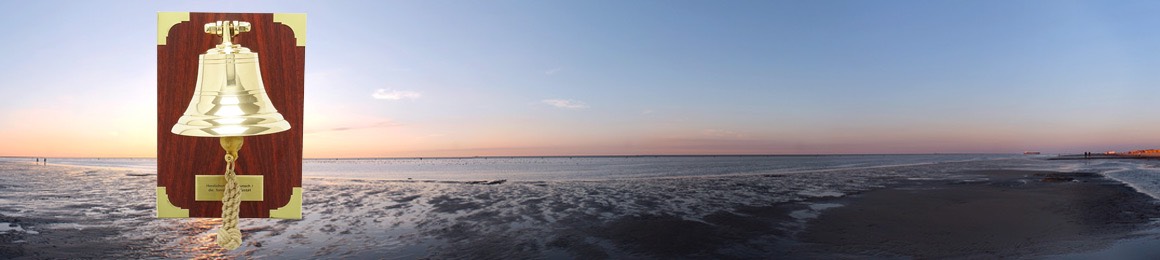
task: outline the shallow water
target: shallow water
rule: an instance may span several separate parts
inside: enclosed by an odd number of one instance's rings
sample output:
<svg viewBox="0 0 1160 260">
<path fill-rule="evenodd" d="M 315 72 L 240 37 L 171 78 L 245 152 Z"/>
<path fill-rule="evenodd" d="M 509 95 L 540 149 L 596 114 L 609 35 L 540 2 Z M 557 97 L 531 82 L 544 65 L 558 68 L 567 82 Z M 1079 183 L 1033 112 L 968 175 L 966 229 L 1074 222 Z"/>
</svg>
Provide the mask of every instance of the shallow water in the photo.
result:
<svg viewBox="0 0 1160 260">
<path fill-rule="evenodd" d="M 707 176 L 803 172 L 825 170 L 866 168 L 1016 158 L 1025 158 L 1021 155 L 991 154 L 928 154 L 924 155 L 799 155 L 777 156 L 622 156 L 552 157 L 488 157 L 454 158 L 318 159 L 304 160 L 303 175 L 310 176 L 364 179 L 421 180 L 470 180 L 499 179 L 529 181 L 568 180 L 600 180 L 636 178 Z M 149 170 L 156 169 L 156 159 L 88 158 L 51 158 L 50 165 L 90 166 L 126 168 Z M 18 160 L 12 158 L 0 160 Z"/>
<path fill-rule="evenodd" d="M 58 253 L 62 247 L 96 257 L 211 258 L 225 256 L 244 256 L 258 258 L 550 258 L 669 258 L 673 257 L 754 258 L 791 253 L 795 234 L 820 213 L 841 204 L 816 200 L 840 197 L 912 179 L 969 180 L 977 176 L 963 175 L 961 171 L 995 169 L 1088 170 L 1111 168 L 1083 162 L 1021 159 L 983 159 L 951 162 L 866 160 L 824 169 L 799 166 L 738 172 L 721 170 L 705 176 L 656 175 L 646 171 L 626 171 L 660 159 L 584 158 L 580 160 L 626 160 L 607 169 L 621 169 L 622 174 L 598 174 L 602 179 L 586 181 L 586 177 L 519 179 L 527 173 L 508 172 L 503 175 L 438 175 L 430 180 L 405 180 L 401 174 L 386 178 L 354 178 L 369 172 L 346 176 L 308 172 L 304 182 L 304 220 L 244 219 L 241 223 L 246 243 L 236 251 L 222 251 L 213 244 L 217 219 L 155 219 L 153 210 L 155 178 L 149 175 L 155 171 L 134 160 L 127 168 L 109 164 L 96 167 L 37 166 L 25 161 L 0 160 L 0 221 L 9 225 L 0 231 L 0 257 L 76 257 Z M 498 177 L 514 179 L 499 185 L 467 184 L 461 180 L 492 179 Z M 394 162 L 359 161 L 349 168 L 370 169 Z M 500 161 L 483 168 L 498 172 L 514 163 Z M 409 167 L 428 167 L 410 161 L 399 164 Z M 306 165 L 333 165 L 329 162 L 310 162 Z M 545 164 L 565 159 L 544 159 Z M 471 159 L 455 159 L 466 165 Z M 530 157 L 510 160 L 539 160 Z"/>
</svg>

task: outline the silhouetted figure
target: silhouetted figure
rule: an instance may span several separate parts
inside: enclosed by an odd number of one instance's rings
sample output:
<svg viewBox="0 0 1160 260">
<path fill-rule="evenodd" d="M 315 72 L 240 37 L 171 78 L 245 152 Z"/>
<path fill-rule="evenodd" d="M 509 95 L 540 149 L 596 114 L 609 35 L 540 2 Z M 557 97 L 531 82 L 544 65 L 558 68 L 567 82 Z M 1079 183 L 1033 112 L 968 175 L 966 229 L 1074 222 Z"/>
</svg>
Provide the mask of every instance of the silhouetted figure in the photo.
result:
<svg viewBox="0 0 1160 260">
<path fill-rule="evenodd" d="M 40 158 L 34 158 L 36 159 L 36 163 L 39 164 L 40 160 Z"/>
</svg>

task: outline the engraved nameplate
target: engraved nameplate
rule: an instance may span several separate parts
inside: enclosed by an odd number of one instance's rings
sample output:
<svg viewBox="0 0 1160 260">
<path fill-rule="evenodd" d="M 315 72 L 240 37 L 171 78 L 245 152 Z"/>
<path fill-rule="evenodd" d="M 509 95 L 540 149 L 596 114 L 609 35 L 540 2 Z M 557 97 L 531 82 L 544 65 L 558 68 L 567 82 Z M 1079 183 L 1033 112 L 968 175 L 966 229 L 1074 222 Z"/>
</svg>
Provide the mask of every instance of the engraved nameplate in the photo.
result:
<svg viewBox="0 0 1160 260">
<path fill-rule="evenodd" d="M 224 175 L 195 175 L 195 201 L 221 201 L 224 193 L 226 181 Z M 263 176 L 259 175 L 238 175 L 237 178 L 241 197 L 241 201 L 263 201 Z"/>
</svg>

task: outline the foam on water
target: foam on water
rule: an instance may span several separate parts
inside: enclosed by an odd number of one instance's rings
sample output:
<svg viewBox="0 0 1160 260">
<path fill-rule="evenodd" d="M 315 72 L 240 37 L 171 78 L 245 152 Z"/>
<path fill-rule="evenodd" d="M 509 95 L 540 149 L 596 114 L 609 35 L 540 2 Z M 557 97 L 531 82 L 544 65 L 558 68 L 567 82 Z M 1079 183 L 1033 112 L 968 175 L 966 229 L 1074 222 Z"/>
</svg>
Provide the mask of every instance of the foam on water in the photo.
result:
<svg viewBox="0 0 1160 260">
<path fill-rule="evenodd" d="M 26 232 L 26 230 L 19 225 L 17 224 L 5 222 L 0 222 L 0 233 L 14 232 Z"/>
<path fill-rule="evenodd" d="M 1125 159 L 1123 160 L 1083 160 L 1061 165 L 1060 170 L 1064 171 L 1081 172 L 1094 172 L 1099 173 L 1109 178 L 1122 182 L 1140 192 L 1148 195 L 1160 201 L 1160 168 L 1156 168 L 1160 162 L 1152 160 L 1134 159 Z"/>
</svg>

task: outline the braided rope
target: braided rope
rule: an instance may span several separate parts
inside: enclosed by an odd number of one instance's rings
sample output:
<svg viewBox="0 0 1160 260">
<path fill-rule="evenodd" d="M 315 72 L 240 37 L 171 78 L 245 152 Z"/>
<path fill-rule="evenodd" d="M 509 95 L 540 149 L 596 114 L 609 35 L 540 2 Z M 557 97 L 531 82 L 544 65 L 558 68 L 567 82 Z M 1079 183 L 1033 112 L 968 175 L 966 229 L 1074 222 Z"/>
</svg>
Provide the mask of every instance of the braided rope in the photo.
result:
<svg viewBox="0 0 1160 260">
<path fill-rule="evenodd" d="M 237 152 L 240 148 L 242 141 L 242 137 L 223 137 L 220 142 L 227 152 L 225 156 L 226 166 L 225 177 L 226 181 L 225 190 L 223 195 L 222 216 L 222 225 L 219 229 L 216 241 L 221 247 L 231 250 L 238 248 L 241 244 L 242 240 L 242 236 L 238 227 L 240 199 L 240 193 L 234 168 L 237 157 Z"/>
</svg>

